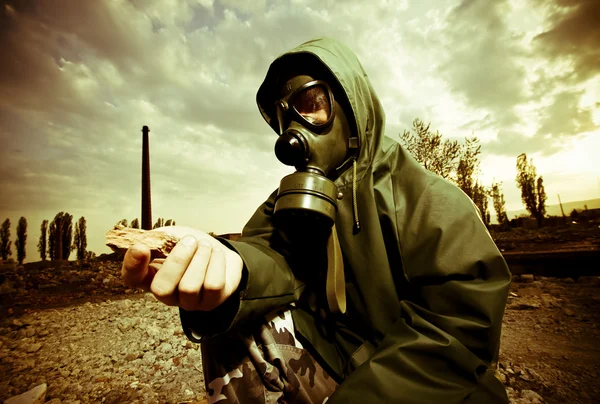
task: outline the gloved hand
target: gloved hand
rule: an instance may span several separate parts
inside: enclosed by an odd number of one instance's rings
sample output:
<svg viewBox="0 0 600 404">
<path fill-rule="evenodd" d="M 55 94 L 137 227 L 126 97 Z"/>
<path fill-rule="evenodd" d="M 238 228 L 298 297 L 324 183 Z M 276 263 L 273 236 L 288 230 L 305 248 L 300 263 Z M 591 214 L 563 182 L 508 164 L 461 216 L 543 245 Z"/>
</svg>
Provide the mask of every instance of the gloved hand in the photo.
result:
<svg viewBox="0 0 600 404">
<path fill-rule="evenodd" d="M 195 229 L 179 226 L 167 226 L 152 230 L 166 233 L 179 237 L 180 240 L 165 259 L 155 259 L 150 262 L 150 251 L 148 247 L 139 243 L 133 245 L 125 254 L 122 267 L 122 277 L 125 284 L 151 292 L 160 301 L 171 306 L 178 306 L 189 311 L 198 310 L 207 311 L 216 308 L 237 290 L 242 277 L 243 261 L 237 253 L 224 246 L 217 240 L 206 233 Z"/>
</svg>

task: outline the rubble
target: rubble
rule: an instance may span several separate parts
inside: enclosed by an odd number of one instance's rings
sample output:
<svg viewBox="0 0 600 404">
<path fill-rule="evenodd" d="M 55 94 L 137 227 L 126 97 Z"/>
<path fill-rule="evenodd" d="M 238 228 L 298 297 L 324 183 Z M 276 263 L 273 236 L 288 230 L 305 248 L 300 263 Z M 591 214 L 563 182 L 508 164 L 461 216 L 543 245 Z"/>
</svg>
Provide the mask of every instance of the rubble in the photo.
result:
<svg viewBox="0 0 600 404">
<path fill-rule="evenodd" d="M 129 299 L 111 300 L 68 307 L 35 311 L 25 314 L 15 321 L 3 321 L 0 325 L 0 369 L 0 401 L 21 394 L 38 385 L 47 385 L 47 400 L 61 400 L 67 402 L 78 400 L 83 403 L 99 402 L 112 403 L 130 402 L 149 403 L 178 403 L 205 399 L 205 394 L 199 345 L 188 341 L 181 329 L 178 309 L 161 304 L 151 294 L 138 294 Z"/>
<path fill-rule="evenodd" d="M 530 274 L 524 274 L 520 275 L 520 282 L 527 283 L 535 282 L 534 281 L 534 275 Z"/>
</svg>

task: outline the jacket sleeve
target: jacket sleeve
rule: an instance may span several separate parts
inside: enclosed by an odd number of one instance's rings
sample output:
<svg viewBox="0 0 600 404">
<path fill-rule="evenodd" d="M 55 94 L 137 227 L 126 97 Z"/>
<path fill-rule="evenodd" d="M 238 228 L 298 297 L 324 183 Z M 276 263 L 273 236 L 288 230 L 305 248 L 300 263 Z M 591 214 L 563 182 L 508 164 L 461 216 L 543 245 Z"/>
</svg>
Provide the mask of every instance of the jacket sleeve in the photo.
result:
<svg viewBox="0 0 600 404">
<path fill-rule="evenodd" d="M 241 238 L 235 241 L 219 239 L 225 245 L 239 254 L 244 263 L 242 280 L 238 289 L 227 301 L 212 311 L 187 311 L 180 308 L 180 317 L 184 331 L 189 339 L 195 342 L 218 335 L 266 314 L 271 311 L 295 301 L 303 286 L 295 277 L 285 258 L 286 246 L 284 241 L 272 226 L 272 215 L 276 191 L 256 211 L 243 230 Z"/>
<path fill-rule="evenodd" d="M 399 276 L 405 278 L 412 297 L 401 301 L 401 317 L 391 328 L 366 361 L 350 374 L 327 403 L 365 402 L 372 403 L 489 403 L 508 402 L 503 385 L 495 378 L 492 364 L 497 361 L 502 320 L 510 281 L 510 273 L 504 260 L 480 218 L 471 200 L 459 190 L 448 184 L 435 182 L 433 187 L 426 188 L 414 206 L 403 206 L 410 211 L 398 219 L 399 242 L 402 253 L 402 268 L 398 268 Z"/>
</svg>

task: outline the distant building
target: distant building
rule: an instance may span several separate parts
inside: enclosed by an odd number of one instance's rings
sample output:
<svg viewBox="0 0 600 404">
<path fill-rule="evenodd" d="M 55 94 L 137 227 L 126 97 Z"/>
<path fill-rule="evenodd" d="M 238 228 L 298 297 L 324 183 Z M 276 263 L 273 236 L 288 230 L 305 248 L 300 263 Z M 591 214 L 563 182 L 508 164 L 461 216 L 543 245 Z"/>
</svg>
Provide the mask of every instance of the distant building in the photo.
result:
<svg viewBox="0 0 600 404">
<path fill-rule="evenodd" d="M 576 215 L 572 214 L 571 212 L 571 217 L 575 216 L 576 220 L 577 219 L 582 220 L 593 220 L 599 218 L 600 218 L 600 208 L 596 208 L 594 209 L 587 209 L 581 210 L 577 209 L 576 211 Z"/>
</svg>

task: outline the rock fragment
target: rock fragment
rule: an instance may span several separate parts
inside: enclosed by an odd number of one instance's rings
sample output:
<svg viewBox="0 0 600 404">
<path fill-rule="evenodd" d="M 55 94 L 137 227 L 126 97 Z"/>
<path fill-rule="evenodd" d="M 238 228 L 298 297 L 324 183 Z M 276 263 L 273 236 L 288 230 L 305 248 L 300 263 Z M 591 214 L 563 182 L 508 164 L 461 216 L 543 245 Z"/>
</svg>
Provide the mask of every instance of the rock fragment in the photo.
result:
<svg viewBox="0 0 600 404">
<path fill-rule="evenodd" d="M 5 404 L 40 404 L 45 402 L 46 395 L 47 389 L 47 384 L 43 383 L 24 393 L 17 396 L 12 397 L 4 401 Z"/>
<path fill-rule="evenodd" d="M 179 238 L 160 231 L 148 231 L 139 229 L 129 228 L 119 225 L 113 229 L 108 231 L 106 235 L 106 245 L 116 252 L 123 254 L 135 243 L 140 243 L 146 245 L 151 251 L 152 258 L 165 258 L 177 243 Z"/>
<path fill-rule="evenodd" d="M 530 283 L 534 282 L 534 275 L 530 274 L 522 274 L 520 277 L 520 281 L 523 283 Z"/>
</svg>

